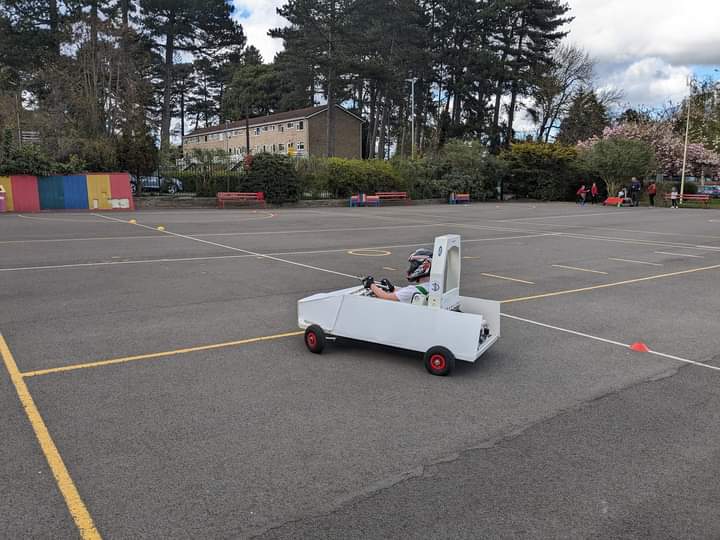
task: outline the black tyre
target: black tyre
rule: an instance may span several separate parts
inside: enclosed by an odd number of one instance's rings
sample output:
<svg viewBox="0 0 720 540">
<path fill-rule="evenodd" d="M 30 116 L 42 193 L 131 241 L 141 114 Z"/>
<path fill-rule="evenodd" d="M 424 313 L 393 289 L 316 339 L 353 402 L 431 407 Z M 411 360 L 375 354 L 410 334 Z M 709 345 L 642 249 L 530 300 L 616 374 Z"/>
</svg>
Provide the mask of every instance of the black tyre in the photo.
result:
<svg viewBox="0 0 720 540">
<path fill-rule="evenodd" d="M 305 331 L 304 338 L 306 346 L 312 353 L 319 354 L 324 350 L 326 343 L 325 332 L 317 325 L 310 325 Z"/>
<path fill-rule="evenodd" d="M 446 376 L 451 373 L 455 366 L 455 358 L 451 351 L 441 346 L 436 346 L 431 348 L 425 353 L 424 358 L 425 366 L 429 373 L 439 376 Z"/>
</svg>

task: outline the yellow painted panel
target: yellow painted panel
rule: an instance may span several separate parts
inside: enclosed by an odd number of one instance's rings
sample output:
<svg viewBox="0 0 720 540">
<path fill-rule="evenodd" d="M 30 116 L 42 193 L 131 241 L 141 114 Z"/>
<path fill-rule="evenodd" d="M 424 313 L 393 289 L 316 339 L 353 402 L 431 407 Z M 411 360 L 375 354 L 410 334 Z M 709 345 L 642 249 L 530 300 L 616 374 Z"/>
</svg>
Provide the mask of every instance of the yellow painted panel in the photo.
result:
<svg viewBox="0 0 720 540">
<path fill-rule="evenodd" d="M 0 185 L 2 185 L 5 191 L 6 206 L 6 210 L 9 212 L 14 210 L 12 191 L 11 181 L 11 177 L 6 177 L 0 176 Z"/>
<path fill-rule="evenodd" d="M 111 196 L 110 183 L 110 176 L 103 174 L 88 174 L 87 176 L 88 206 L 90 210 L 97 209 L 111 209 L 112 207 L 110 201 Z"/>
</svg>

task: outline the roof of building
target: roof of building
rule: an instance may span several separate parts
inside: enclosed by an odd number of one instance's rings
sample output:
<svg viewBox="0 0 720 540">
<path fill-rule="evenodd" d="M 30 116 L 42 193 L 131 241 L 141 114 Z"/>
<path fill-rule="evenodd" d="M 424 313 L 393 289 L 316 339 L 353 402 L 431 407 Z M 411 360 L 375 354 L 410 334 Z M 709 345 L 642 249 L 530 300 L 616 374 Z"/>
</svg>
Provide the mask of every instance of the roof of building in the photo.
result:
<svg viewBox="0 0 720 540">
<path fill-rule="evenodd" d="M 322 106 L 310 107 L 262 116 L 251 118 L 249 120 L 249 126 L 255 126 L 293 120 L 310 118 L 327 110 L 327 104 Z M 245 127 L 245 120 L 228 122 L 215 126 L 211 126 L 197 129 L 186 135 L 186 137 L 199 135 L 209 133 L 226 131 Z M 336 107 L 359 120 L 364 121 L 362 118 L 349 111 L 340 105 L 336 105 Z"/>
</svg>

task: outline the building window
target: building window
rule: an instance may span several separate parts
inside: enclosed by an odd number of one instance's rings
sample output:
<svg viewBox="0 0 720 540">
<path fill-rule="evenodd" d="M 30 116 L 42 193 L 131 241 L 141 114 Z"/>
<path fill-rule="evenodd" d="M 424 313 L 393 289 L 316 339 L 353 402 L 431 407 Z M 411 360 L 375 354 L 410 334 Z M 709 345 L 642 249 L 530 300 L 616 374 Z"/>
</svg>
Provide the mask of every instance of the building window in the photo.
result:
<svg viewBox="0 0 720 540">
<path fill-rule="evenodd" d="M 262 146 L 262 151 L 265 152 L 267 151 L 267 146 L 265 145 Z"/>
<path fill-rule="evenodd" d="M 270 127 L 271 131 L 275 131 L 276 127 L 277 126 L 273 125 Z"/>
<path fill-rule="evenodd" d="M 300 150 L 304 150 L 304 143 L 300 142 L 298 143 L 297 144 L 297 149 Z"/>
<path fill-rule="evenodd" d="M 285 150 L 285 145 L 283 143 L 279 143 L 278 145 L 278 149 L 280 152 L 284 152 Z"/>
<path fill-rule="evenodd" d="M 263 132 L 267 132 L 268 130 L 268 126 L 263 126 L 262 129 Z"/>
<path fill-rule="evenodd" d="M 288 143 L 288 148 L 294 148 L 294 144 L 295 143 L 292 142 Z"/>
<path fill-rule="evenodd" d="M 282 125 L 278 125 L 278 131 L 280 132 L 284 132 L 284 126 Z"/>
<path fill-rule="evenodd" d="M 255 135 L 260 135 L 260 128 L 255 128 Z"/>
<path fill-rule="evenodd" d="M 298 130 L 303 130 L 304 128 L 304 121 L 299 121 L 297 127 Z"/>
<path fill-rule="evenodd" d="M 294 127 L 294 123 L 292 122 L 288 122 L 287 124 L 287 128 L 290 129 L 292 129 Z"/>
</svg>

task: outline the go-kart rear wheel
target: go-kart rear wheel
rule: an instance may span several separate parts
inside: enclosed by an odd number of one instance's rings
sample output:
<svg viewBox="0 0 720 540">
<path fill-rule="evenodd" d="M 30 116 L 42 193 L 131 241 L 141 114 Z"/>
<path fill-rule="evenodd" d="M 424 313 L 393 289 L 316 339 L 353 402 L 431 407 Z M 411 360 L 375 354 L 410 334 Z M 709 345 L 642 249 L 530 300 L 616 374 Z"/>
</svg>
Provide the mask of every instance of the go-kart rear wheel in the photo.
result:
<svg viewBox="0 0 720 540">
<path fill-rule="evenodd" d="M 312 353 L 319 354 L 322 352 L 326 344 L 325 332 L 317 325 L 310 325 L 305 331 L 304 338 L 306 346 Z"/>
<path fill-rule="evenodd" d="M 436 346 L 431 348 L 425 353 L 424 358 L 425 366 L 429 373 L 439 376 L 446 376 L 450 374 L 454 368 L 455 364 L 455 358 L 451 351 L 441 346 Z"/>
</svg>

